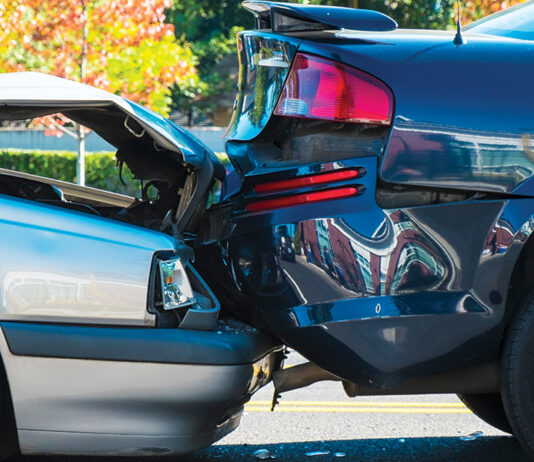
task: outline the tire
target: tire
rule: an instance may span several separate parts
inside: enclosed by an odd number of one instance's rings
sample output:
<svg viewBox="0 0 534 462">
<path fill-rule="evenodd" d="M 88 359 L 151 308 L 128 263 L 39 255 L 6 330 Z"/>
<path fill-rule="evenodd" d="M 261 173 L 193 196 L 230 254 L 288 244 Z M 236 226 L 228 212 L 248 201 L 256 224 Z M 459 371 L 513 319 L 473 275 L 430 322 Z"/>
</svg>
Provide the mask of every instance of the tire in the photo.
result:
<svg viewBox="0 0 534 462">
<path fill-rule="evenodd" d="M 514 433 L 530 458 L 534 461 L 534 357 L 532 353 L 534 349 L 534 291 L 531 291 L 525 298 L 519 307 L 515 317 L 510 326 L 505 342 L 502 359 L 502 380 L 501 391 L 505 410 Z"/>
<path fill-rule="evenodd" d="M 478 417 L 488 424 L 506 433 L 512 434 L 513 432 L 507 417 L 501 397 L 500 393 L 494 393 L 492 394 L 458 394 L 459 399 Z"/>
</svg>

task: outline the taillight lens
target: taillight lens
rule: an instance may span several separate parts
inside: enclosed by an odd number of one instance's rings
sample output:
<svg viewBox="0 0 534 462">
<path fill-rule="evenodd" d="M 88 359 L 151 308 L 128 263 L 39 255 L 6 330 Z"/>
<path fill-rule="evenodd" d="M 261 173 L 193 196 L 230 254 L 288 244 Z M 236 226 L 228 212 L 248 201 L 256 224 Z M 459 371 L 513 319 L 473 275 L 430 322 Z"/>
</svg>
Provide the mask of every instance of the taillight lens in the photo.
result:
<svg viewBox="0 0 534 462">
<path fill-rule="evenodd" d="M 277 115 L 337 121 L 387 125 L 391 124 L 393 105 L 393 96 L 391 90 L 382 82 L 376 78 L 364 72 L 341 63 L 308 54 L 298 53 L 295 58 L 280 98 L 275 110 Z"/>
<path fill-rule="evenodd" d="M 258 184 L 254 187 L 255 193 L 271 193 L 283 191 L 290 189 L 294 189 L 330 183 L 344 181 L 356 178 L 360 176 L 360 171 L 355 169 L 344 170 L 329 172 L 325 172 L 317 174 L 303 176 L 286 180 L 281 180 Z"/>
<path fill-rule="evenodd" d="M 359 189 L 353 185 L 349 187 L 342 187 L 328 190 L 306 193 L 297 194 L 278 198 L 262 200 L 248 203 L 246 206 L 247 211 L 252 212 L 269 210 L 282 208 L 316 202 L 353 197 L 359 193 Z"/>
</svg>

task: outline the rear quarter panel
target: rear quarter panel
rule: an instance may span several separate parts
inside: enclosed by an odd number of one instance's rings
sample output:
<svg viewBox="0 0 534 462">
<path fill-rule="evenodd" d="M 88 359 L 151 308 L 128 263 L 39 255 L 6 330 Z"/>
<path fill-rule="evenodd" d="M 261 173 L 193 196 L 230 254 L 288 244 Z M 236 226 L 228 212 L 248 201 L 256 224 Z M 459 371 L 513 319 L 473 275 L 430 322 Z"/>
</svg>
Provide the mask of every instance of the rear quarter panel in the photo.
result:
<svg viewBox="0 0 534 462">
<path fill-rule="evenodd" d="M 342 162 L 345 167 L 362 166 L 368 173 L 358 180 L 366 187 L 361 195 L 348 199 L 293 207 L 264 213 L 236 214 L 232 221 L 234 232 L 224 247 L 216 246 L 212 251 L 221 252 L 222 259 L 212 253 L 200 257 L 198 262 L 226 309 L 239 311 L 257 325 L 262 323 L 290 346 L 318 365 L 347 380 L 384 389 L 393 388 L 409 380 L 497 359 L 506 323 L 510 279 L 520 252 L 532 231 L 533 199 L 467 201 L 392 209 L 381 209 L 374 198 L 378 159 L 371 157 Z M 281 236 L 291 239 L 295 257 L 288 258 L 281 245 Z"/>
<path fill-rule="evenodd" d="M 334 44 L 306 41 L 301 42 L 299 51 L 319 54 L 354 66 L 372 74 L 384 81 L 393 91 L 395 98 L 395 117 L 389 143 L 381 160 L 379 175 L 386 182 L 484 191 L 511 192 L 534 173 L 534 97 L 530 76 L 534 74 L 534 42 L 466 34 L 467 44 L 459 46 L 453 45 L 454 32 L 406 31 L 400 30 L 392 33 L 375 34 L 345 32 L 340 34 L 348 41 L 339 40 Z"/>
</svg>

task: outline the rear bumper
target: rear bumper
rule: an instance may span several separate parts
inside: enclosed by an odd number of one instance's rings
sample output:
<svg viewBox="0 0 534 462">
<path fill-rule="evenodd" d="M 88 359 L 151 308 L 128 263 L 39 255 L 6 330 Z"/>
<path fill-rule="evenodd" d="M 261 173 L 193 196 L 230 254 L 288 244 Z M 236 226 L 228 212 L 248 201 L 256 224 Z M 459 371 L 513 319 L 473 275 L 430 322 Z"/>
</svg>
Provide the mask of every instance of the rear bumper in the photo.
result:
<svg viewBox="0 0 534 462">
<path fill-rule="evenodd" d="M 260 319 L 286 344 L 322 368 L 345 380 L 381 390 L 396 388 L 412 380 L 459 368 L 473 366 L 498 359 L 504 329 L 508 320 L 507 301 L 512 273 L 521 250 L 533 228 L 531 216 L 534 205 L 532 199 L 500 200 L 471 200 L 387 209 L 381 208 L 376 200 L 377 158 L 361 158 L 343 162 L 342 168 L 364 168 L 366 174 L 359 179 L 365 188 L 362 194 L 347 199 L 306 204 L 259 213 L 241 213 L 234 216 L 234 230 L 220 264 L 213 265 L 216 255 L 209 255 L 201 269 L 205 278 L 220 299 L 241 298 L 252 319 Z M 286 261 L 277 244 L 282 235 L 290 239 L 295 247 L 295 262 Z M 301 172 L 324 171 L 325 165 L 301 166 Z M 221 281 L 221 274 L 226 273 L 227 280 Z"/>
<path fill-rule="evenodd" d="M 21 452 L 25 454 L 137 455 L 179 454 L 199 449 L 217 440 L 238 426 L 243 405 L 257 389 L 268 381 L 279 360 L 279 348 L 260 333 L 248 327 L 235 327 L 217 332 L 169 331 L 162 330 L 159 345 L 161 356 L 158 361 L 157 350 L 153 345 L 155 329 L 135 329 L 51 326 L 9 323 L 2 323 L 3 334 L 1 349 L 12 396 Z M 33 352 L 26 339 L 33 328 L 34 334 Z M 49 335 L 59 327 L 66 330 L 63 334 Z M 140 337 L 136 346 L 131 339 L 134 334 Z M 153 362 L 147 355 L 147 351 L 155 356 Z M 89 334 L 101 335 L 100 341 Z M 41 345 L 41 354 L 34 347 Z M 45 346 L 47 337 L 51 346 Z"/>
</svg>

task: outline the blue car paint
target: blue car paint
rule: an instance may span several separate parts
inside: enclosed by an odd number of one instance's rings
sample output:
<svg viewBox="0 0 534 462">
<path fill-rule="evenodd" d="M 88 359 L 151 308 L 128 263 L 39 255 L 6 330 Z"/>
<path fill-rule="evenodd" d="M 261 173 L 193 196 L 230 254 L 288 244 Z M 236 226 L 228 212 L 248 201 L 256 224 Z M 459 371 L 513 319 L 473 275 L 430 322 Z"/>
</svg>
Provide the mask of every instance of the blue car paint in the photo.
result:
<svg viewBox="0 0 534 462">
<path fill-rule="evenodd" d="M 227 143 L 228 154 L 244 180 L 242 192 L 226 199 L 238 209 L 231 219 L 232 235 L 217 248 L 206 252 L 212 263 L 219 252 L 219 263 L 208 268 L 201 257 L 198 262 L 230 311 L 237 305 L 247 307 L 241 314 L 254 319 L 313 362 L 344 379 L 382 389 L 394 388 L 414 378 L 497 359 L 511 309 L 509 286 L 519 256 L 533 229 L 534 193 L 534 142 L 534 101 L 528 76 L 534 74 L 534 42 L 466 33 L 467 45 L 453 45 L 454 32 L 400 30 L 393 32 L 342 32 L 310 38 L 281 36 L 264 31 L 243 33 L 248 42 L 278 43 L 292 51 L 319 55 L 366 71 L 385 82 L 394 92 L 394 120 L 386 143 L 371 156 L 345 154 L 343 159 L 309 163 L 275 159 L 266 163 L 269 139 L 261 135 L 275 133 L 284 121 L 275 116 L 266 117 L 272 112 L 281 87 L 266 93 L 261 124 L 251 124 L 249 115 L 254 105 L 237 104 Z M 364 188 L 358 197 L 249 214 L 243 211 L 243 204 L 254 199 L 253 184 L 348 167 L 364 167 L 366 174 L 353 183 Z M 484 198 L 473 197 L 455 202 L 384 209 L 376 202 L 376 189 L 379 182 L 494 194 Z M 282 259 L 276 242 L 279 229 L 290 230 L 296 252 L 295 263 Z M 269 86 L 258 86 L 254 75 L 247 80 L 249 94 L 255 95 Z M 243 76 L 251 77 L 250 69 L 242 69 Z"/>
<path fill-rule="evenodd" d="M 314 5 L 295 5 L 285 2 L 253 1 L 243 3 L 244 8 L 254 14 L 258 26 L 264 25 L 276 32 L 298 31 L 303 29 L 302 20 L 305 28 L 313 24 L 314 30 L 326 27 L 336 29 L 344 28 L 362 30 L 393 30 L 397 28 L 397 23 L 385 14 L 372 10 L 338 7 L 329 7 Z M 289 22 L 280 21 L 280 17 L 291 20 Z"/>
<path fill-rule="evenodd" d="M 350 64 L 374 75 L 389 85 L 395 96 L 395 117 L 388 147 L 381 159 L 380 178 L 391 183 L 497 192 L 511 192 L 534 174 L 534 113 L 532 109 L 534 102 L 529 75 L 534 75 L 534 42 L 466 34 L 467 44 L 458 47 L 452 43 L 453 32 L 418 32 L 398 30 L 390 33 L 345 33 L 376 41 L 364 44 L 336 44 L 301 42 L 298 51 L 313 53 Z"/>
<path fill-rule="evenodd" d="M 279 35 L 261 32 L 244 32 L 238 34 L 238 54 L 240 65 L 240 73 L 238 87 L 238 94 L 235 101 L 233 115 L 225 134 L 225 139 L 249 140 L 258 135 L 266 125 L 274 109 L 300 40 L 285 37 L 281 42 Z M 268 65 L 273 53 L 265 50 L 275 50 L 279 52 L 279 57 L 275 66 Z"/>
<path fill-rule="evenodd" d="M 241 304 L 257 314 L 284 342 L 324 368 L 348 380 L 384 388 L 399 386 L 403 381 L 445 369 L 471 365 L 496 357 L 507 318 L 506 303 L 509 282 L 520 250 L 532 232 L 534 199 L 525 199 L 460 202 L 390 210 L 380 208 L 375 201 L 376 158 L 364 158 L 345 162 L 340 167 L 364 167 L 367 173 L 358 181 L 367 189 L 359 196 L 345 200 L 285 208 L 267 213 L 238 214 L 232 219 L 234 230 L 225 250 L 226 265 L 213 268 L 219 279 L 227 267 L 226 291 L 239 286 Z M 282 227 L 289 231 L 297 252 L 295 263 L 283 259 L 276 242 L 278 231 Z"/>
</svg>

